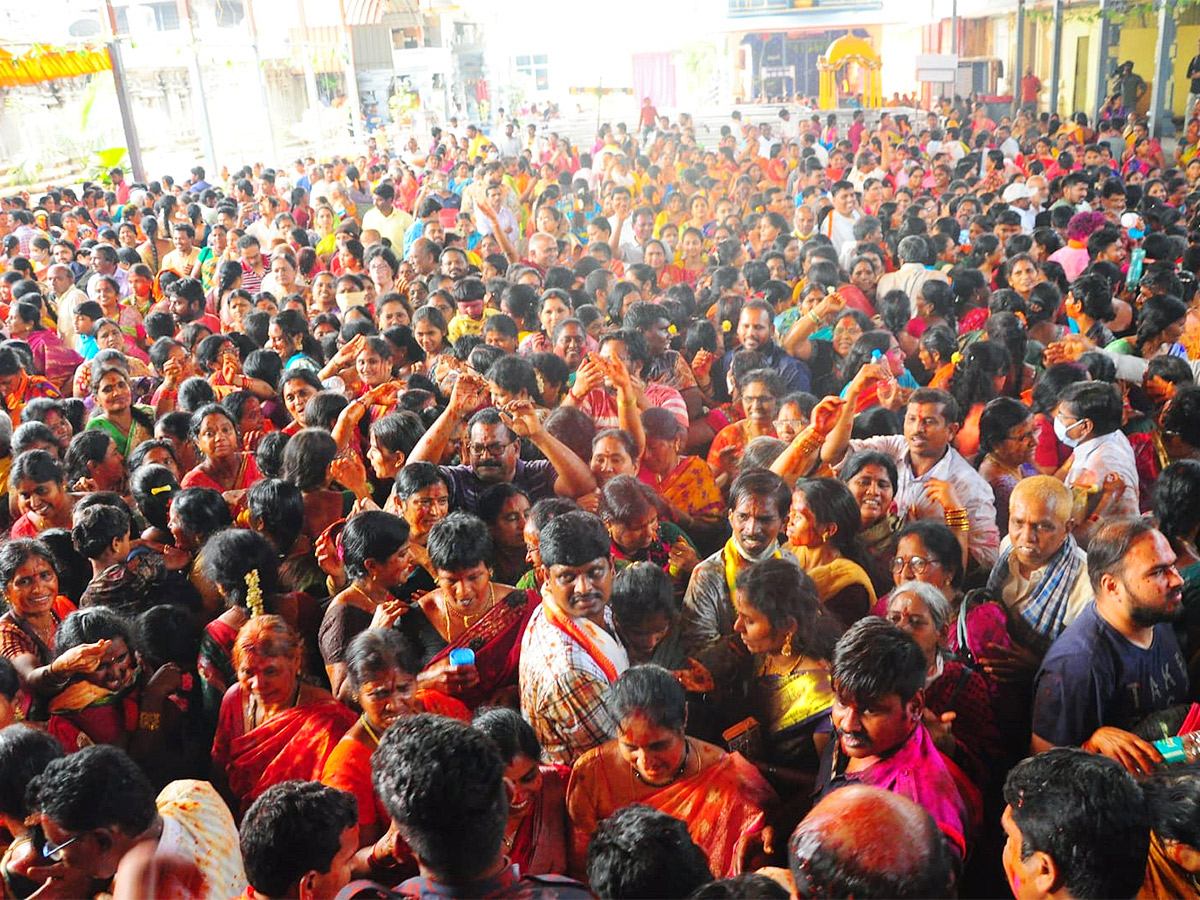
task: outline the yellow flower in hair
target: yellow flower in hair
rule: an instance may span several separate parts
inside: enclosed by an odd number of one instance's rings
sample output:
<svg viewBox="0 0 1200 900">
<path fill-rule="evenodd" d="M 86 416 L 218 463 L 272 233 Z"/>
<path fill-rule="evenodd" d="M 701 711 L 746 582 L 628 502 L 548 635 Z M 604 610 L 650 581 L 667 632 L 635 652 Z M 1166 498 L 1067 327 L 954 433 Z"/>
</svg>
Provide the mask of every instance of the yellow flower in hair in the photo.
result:
<svg viewBox="0 0 1200 900">
<path fill-rule="evenodd" d="M 729 320 L 724 320 L 722 323 L 722 330 L 727 333 L 732 331 L 732 322 Z"/>
<path fill-rule="evenodd" d="M 961 352 L 955 351 L 951 357 L 951 363 L 958 365 L 962 360 L 962 356 Z"/>
<path fill-rule="evenodd" d="M 676 325 L 672 323 L 668 328 L 668 332 L 673 335 L 678 334 L 678 329 Z"/>
<path fill-rule="evenodd" d="M 258 569 L 253 569 L 246 574 L 244 579 L 247 587 L 247 604 L 251 618 L 263 615 L 264 607 Z"/>
</svg>

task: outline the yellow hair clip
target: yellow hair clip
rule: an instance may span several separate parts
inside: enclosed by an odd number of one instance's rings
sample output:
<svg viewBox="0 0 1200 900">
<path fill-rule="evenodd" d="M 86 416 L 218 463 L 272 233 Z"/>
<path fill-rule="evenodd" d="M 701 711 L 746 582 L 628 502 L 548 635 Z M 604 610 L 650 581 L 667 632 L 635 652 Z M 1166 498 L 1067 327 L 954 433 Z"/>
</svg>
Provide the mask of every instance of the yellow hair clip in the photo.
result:
<svg viewBox="0 0 1200 900">
<path fill-rule="evenodd" d="M 153 497 L 161 493 L 173 491 L 172 485 L 165 485 L 154 487 L 149 490 Z"/>
</svg>

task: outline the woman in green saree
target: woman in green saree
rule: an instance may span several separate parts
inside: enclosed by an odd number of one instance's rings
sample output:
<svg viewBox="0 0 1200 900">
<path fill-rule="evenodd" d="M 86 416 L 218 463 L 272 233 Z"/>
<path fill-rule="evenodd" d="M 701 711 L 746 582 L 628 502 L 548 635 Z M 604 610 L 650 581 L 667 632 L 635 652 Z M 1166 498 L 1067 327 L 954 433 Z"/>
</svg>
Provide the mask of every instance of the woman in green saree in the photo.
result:
<svg viewBox="0 0 1200 900">
<path fill-rule="evenodd" d="M 115 365 L 94 366 L 91 377 L 91 389 L 96 411 L 86 427 L 90 430 L 103 430 L 112 437 L 121 456 L 127 460 L 137 446 L 145 441 L 153 439 L 154 415 L 152 407 L 133 404 L 128 372 Z"/>
</svg>

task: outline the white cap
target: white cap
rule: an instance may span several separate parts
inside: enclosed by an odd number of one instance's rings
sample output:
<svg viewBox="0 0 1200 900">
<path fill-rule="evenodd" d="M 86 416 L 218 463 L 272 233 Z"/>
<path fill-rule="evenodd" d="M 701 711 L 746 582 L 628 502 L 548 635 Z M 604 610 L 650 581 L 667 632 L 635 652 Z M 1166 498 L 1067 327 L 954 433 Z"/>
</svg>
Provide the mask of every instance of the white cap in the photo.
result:
<svg viewBox="0 0 1200 900">
<path fill-rule="evenodd" d="M 1002 200 L 1006 203 L 1012 203 L 1018 200 L 1032 198 L 1032 193 L 1029 187 L 1023 183 L 1018 182 L 1011 184 L 1004 189 L 1002 196 Z"/>
</svg>

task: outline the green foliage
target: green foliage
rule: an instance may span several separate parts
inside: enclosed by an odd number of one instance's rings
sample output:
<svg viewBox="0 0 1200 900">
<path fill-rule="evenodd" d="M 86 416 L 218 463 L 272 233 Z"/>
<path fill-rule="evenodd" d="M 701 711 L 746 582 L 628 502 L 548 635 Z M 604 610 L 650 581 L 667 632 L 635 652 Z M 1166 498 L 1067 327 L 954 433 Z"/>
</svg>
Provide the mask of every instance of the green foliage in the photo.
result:
<svg viewBox="0 0 1200 900">
<path fill-rule="evenodd" d="M 97 149 L 89 154 L 87 161 L 87 172 L 86 179 L 108 184 L 112 183 L 108 172 L 114 167 L 119 166 L 128 171 L 130 167 L 127 149 L 123 147 L 113 147 L 109 148 Z"/>
</svg>

